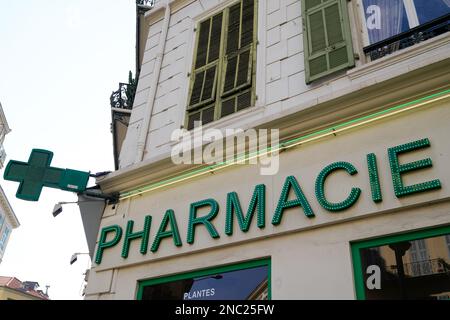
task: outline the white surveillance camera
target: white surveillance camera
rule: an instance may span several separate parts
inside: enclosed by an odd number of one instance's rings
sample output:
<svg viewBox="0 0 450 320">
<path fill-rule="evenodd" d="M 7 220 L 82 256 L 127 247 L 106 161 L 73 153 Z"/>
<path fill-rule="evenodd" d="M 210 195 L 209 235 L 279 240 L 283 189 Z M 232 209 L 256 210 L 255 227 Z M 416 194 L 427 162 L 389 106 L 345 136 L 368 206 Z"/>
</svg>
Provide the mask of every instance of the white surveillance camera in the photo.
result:
<svg viewBox="0 0 450 320">
<path fill-rule="evenodd" d="M 61 204 L 59 203 L 55 204 L 55 205 L 53 209 L 53 213 L 52 211 L 54 217 L 55 217 L 62 212 L 63 209 Z"/>
<path fill-rule="evenodd" d="M 73 263 L 77 261 L 77 254 L 75 254 L 77 253 L 73 254 L 70 260 L 70 264 L 72 265 Z"/>
</svg>

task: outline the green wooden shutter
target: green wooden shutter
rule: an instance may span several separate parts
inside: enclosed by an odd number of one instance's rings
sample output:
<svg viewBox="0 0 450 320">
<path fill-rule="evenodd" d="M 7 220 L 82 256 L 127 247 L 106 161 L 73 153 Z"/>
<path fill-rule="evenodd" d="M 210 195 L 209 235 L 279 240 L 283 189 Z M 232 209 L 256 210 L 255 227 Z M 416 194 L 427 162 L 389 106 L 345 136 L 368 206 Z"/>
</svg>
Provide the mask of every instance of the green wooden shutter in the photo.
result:
<svg viewBox="0 0 450 320">
<path fill-rule="evenodd" d="M 306 78 L 307 84 L 315 80 L 340 70 L 354 66 L 354 60 L 349 21 L 346 4 L 346 0 L 302 0 L 302 9 Z"/>
<path fill-rule="evenodd" d="M 225 116 L 250 106 L 252 94 L 251 92 L 252 82 L 254 40 L 254 0 L 243 0 L 229 8 L 226 41 L 226 48 L 224 60 L 224 69 L 221 94 L 222 99 L 221 116 Z"/>
<path fill-rule="evenodd" d="M 217 81 L 221 34 L 222 30 L 222 23 L 223 13 L 220 13 L 200 23 L 198 33 L 199 31 L 197 42 L 194 69 L 191 78 L 191 83 L 188 107 L 188 111 L 196 109 L 203 106 L 214 102 L 216 94 L 216 89 Z"/>
</svg>

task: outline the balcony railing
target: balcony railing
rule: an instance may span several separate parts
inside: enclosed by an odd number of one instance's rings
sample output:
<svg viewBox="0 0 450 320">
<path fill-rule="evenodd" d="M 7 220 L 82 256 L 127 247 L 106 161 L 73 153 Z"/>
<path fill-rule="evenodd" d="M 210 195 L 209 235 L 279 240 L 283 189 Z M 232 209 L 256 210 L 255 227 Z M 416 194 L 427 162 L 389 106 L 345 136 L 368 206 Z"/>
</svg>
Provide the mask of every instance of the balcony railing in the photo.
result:
<svg viewBox="0 0 450 320">
<path fill-rule="evenodd" d="M 113 91 L 110 98 L 110 103 L 112 108 L 123 109 L 128 109 L 128 110 L 132 109 L 133 104 L 137 86 L 137 78 L 133 79 L 132 73 L 130 70 L 128 78 L 128 83 L 119 83 L 119 88 L 117 91 Z"/>
<path fill-rule="evenodd" d="M 111 94 L 110 101 L 111 107 L 121 109 L 132 109 L 132 107 L 136 90 L 136 86 L 134 84 L 126 83 L 119 83 L 119 89 Z"/>
<path fill-rule="evenodd" d="M 404 271 L 405 276 L 414 277 L 429 275 L 436 274 L 450 273 L 450 264 L 446 263 L 445 259 L 437 258 L 439 259 L 434 259 L 407 263 L 403 265 Z M 397 273 L 397 266 L 394 265 L 389 267 L 395 273 Z"/>
<path fill-rule="evenodd" d="M 443 16 L 399 34 L 368 46 L 363 49 L 364 53 L 370 56 L 372 61 L 378 59 L 394 52 L 414 45 L 449 31 L 450 13 Z"/>
</svg>

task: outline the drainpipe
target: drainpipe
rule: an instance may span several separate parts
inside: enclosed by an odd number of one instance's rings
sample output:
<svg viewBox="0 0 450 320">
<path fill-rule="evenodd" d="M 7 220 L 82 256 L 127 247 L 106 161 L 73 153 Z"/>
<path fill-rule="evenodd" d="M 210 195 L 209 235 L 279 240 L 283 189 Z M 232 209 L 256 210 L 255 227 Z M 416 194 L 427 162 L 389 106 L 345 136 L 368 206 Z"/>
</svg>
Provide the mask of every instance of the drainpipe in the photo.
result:
<svg viewBox="0 0 450 320">
<path fill-rule="evenodd" d="M 166 0 L 166 4 L 161 4 L 158 9 L 164 9 L 165 13 L 163 25 L 159 43 L 158 53 L 157 54 L 153 72 L 154 75 L 146 105 L 145 112 L 142 125 L 140 130 L 139 135 L 137 146 L 137 150 L 135 163 L 141 162 L 144 157 L 144 152 L 147 140 L 147 137 L 150 125 L 150 119 L 152 114 L 156 93 L 157 87 L 159 80 L 161 68 L 165 47 L 167 35 L 171 14 L 169 0 Z"/>
</svg>

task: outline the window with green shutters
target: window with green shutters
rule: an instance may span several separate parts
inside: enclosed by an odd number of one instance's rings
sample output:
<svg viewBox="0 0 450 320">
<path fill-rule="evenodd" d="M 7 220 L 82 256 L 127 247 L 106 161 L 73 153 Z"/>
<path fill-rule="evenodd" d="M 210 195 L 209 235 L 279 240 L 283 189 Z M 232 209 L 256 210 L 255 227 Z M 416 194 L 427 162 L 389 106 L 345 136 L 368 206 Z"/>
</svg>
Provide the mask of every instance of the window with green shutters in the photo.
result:
<svg viewBox="0 0 450 320">
<path fill-rule="evenodd" d="M 190 82 L 189 96 L 187 106 L 186 126 L 188 130 L 194 128 L 195 121 L 200 121 L 205 124 L 249 107 L 254 103 L 255 96 L 254 92 L 255 41 L 256 28 L 255 23 L 255 0 L 241 0 L 220 12 L 200 22 L 196 29 L 197 36 Z"/>
<path fill-rule="evenodd" d="M 306 84 L 315 80 L 340 70 L 354 66 L 354 60 L 348 14 L 346 4 L 347 0 L 302 0 L 303 33 L 304 37 L 304 46 L 306 77 Z"/>
</svg>

